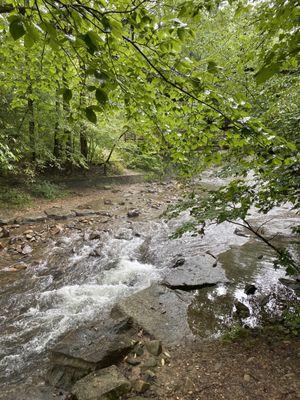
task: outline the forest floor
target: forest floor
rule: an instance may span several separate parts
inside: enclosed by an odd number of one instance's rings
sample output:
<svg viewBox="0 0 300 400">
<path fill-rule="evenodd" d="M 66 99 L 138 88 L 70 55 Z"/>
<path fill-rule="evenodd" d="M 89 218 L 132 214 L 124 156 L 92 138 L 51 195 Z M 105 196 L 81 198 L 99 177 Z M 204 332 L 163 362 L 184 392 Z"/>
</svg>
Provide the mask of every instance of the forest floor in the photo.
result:
<svg viewBox="0 0 300 400">
<path fill-rule="evenodd" d="M 255 335 L 228 342 L 219 340 L 186 346 L 180 346 L 168 350 L 168 357 L 164 357 L 164 361 L 154 370 L 155 374 L 150 390 L 135 399 L 185 400 L 295 400 L 300 398 L 300 341 L 294 337 L 276 336 L 276 331 L 261 335 Z M 21 218 L 33 212 L 38 213 L 50 208 L 58 208 L 66 210 L 78 209 L 99 208 L 109 211 L 114 208 L 116 214 L 126 215 L 127 209 L 136 208 L 142 210 L 143 218 L 147 219 L 149 214 L 158 216 L 163 210 L 167 202 L 173 202 L 178 196 L 180 184 L 148 183 L 144 182 L 130 185 L 116 185 L 98 188 L 94 186 L 73 188 L 71 192 L 65 197 L 53 200 L 40 199 L 22 209 L 12 210 L 7 208 L 0 210 L 0 218 Z M 15 262 L 18 251 L 9 247 L 9 238 L 0 239 L 4 255 L 0 266 L 7 266 L 11 261 Z M 16 225 L 11 228 L 10 236 L 21 235 L 24 230 L 28 230 L 28 226 Z M 93 223 L 93 217 L 86 216 L 79 219 L 77 223 L 82 226 Z M 32 241 L 32 247 L 37 246 L 38 242 Z M 44 228 L 46 223 L 41 223 L 39 229 Z M 35 233 L 36 228 L 34 223 L 31 227 Z"/>
<path fill-rule="evenodd" d="M 300 398 L 300 384 L 299 380 L 300 374 L 300 341 L 295 339 L 278 339 L 272 335 L 263 334 L 256 337 L 243 338 L 227 343 L 220 340 L 190 347 L 182 347 L 170 352 L 171 357 L 170 364 L 159 368 L 155 388 L 157 399 L 186 400 L 295 400 Z"/>
</svg>

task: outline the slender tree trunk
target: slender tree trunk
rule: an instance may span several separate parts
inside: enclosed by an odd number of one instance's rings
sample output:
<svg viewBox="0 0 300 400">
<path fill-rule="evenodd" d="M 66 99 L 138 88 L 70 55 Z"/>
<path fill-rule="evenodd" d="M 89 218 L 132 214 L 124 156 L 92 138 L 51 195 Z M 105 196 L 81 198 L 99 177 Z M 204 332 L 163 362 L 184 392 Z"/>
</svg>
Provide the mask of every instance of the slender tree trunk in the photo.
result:
<svg viewBox="0 0 300 400">
<path fill-rule="evenodd" d="M 57 89 L 56 94 L 55 108 L 57 119 L 55 124 L 54 133 L 54 140 L 53 155 L 58 159 L 60 159 L 62 155 L 62 150 L 61 139 L 59 133 L 59 121 L 60 107 L 59 94 Z"/>
<path fill-rule="evenodd" d="M 81 154 L 87 162 L 88 158 L 88 153 L 89 153 L 87 137 L 86 132 L 86 128 L 84 123 L 81 124 L 80 133 L 80 150 Z M 85 100 L 85 86 L 86 80 L 85 65 L 82 65 L 81 69 L 84 71 L 81 84 L 82 85 L 80 93 L 80 97 L 79 104 L 80 102 L 80 107 L 83 108 Z"/>
<path fill-rule="evenodd" d="M 32 99 L 33 89 L 31 79 L 29 73 L 27 76 L 29 83 L 27 90 L 27 94 L 28 98 L 27 97 L 28 118 L 28 129 L 30 148 L 30 161 L 35 163 L 36 159 L 36 137 L 35 126 L 34 105 L 34 100 Z M 28 57 L 26 55 L 26 62 L 28 61 Z"/>
<path fill-rule="evenodd" d="M 73 146 L 73 140 L 72 133 L 69 127 L 65 127 L 64 131 L 65 143 L 65 150 L 66 164 L 70 167 L 72 166 Z M 67 101 L 63 101 L 63 105 L 64 117 L 67 124 L 68 124 L 70 117 L 70 106 L 68 102 Z M 62 79 L 63 83 L 63 87 L 67 87 L 67 81 L 65 76 L 64 73 Z M 63 72 L 66 72 L 67 68 L 67 64 L 64 64 L 63 68 Z"/>
</svg>

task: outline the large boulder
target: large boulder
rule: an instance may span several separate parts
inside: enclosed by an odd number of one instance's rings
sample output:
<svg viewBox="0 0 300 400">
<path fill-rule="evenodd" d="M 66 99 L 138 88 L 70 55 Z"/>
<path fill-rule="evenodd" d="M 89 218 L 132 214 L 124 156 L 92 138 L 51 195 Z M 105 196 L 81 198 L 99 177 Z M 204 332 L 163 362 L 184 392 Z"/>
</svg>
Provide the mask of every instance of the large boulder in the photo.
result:
<svg viewBox="0 0 300 400">
<path fill-rule="evenodd" d="M 132 318 L 137 325 L 143 328 L 157 339 L 168 345 L 173 345 L 181 343 L 193 337 L 187 321 L 187 310 L 193 296 L 189 293 L 178 290 L 172 290 L 164 286 L 157 284 L 153 284 L 152 286 L 123 299 L 116 305 L 112 311 L 112 316 L 115 313 L 121 313 Z"/>
<path fill-rule="evenodd" d="M 85 327 L 76 330 L 68 334 L 51 350 L 50 357 L 53 367 L 48 375 L 48 379 L 52 385 L 68 389 L 77 380 L 90 373 L 91 371 L 107 367 L 117 362 L 125 356 L 133 347 L 135 343 L 133 339 L 137 330 L 128 317 L 119 317 L 110 319 Z"/>
<path fill-rule="evenodd" d="M 51 209 L 45 211 L 45 212 L 48 218 L 54 219 L 57 220 L 64 220 L 70 218 L 75 217 L 76 214 L 73 211 L 65 210 L 58 208 L 53 208 Z"/>
<path fill-rule="evenodd" d="M 118 399 L 124 394 L 129 392 L 131 388 L 130 382 L 119 372 L 116 366 L 111 366 L 111 367 L 99 370 L 88 375 L 77 382 L 73 387 L 71 391 L 74 396 L 77 400 L 109 400 Z"/>
<path fill-rule="evenodd" d="M 227 282 L 224 270 L 221 267 L 217 262 L 215 258 L 207 254 L 200 254 L 200 255 L 189 257 L 183 262 L 177 263 L 177 265 L 171 269 L 167 270 L 164 278 L 164 282 L 168 287 L 176 289 L 189 290 L 198 289 L 202 287 L 215 285 L 222 282 Z"/>
</svg>

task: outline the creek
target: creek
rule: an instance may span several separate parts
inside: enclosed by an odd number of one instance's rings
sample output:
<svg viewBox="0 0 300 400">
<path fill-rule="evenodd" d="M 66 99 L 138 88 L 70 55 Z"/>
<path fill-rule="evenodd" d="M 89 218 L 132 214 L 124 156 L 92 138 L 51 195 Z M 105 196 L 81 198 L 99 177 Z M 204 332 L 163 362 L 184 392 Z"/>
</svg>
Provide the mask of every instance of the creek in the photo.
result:
<svg viewBox="0 0 300 400">
<path fill-rule="evenodd" d="M 199 254 L 209 254 L 217 259 L 217 266 L 214 272 L 215 285 L 195 291 L 188 313 L 188 321 L 193 333 L 203 339 L 217 337 L 233 323 L 234 302 L 240 301 L 250 309 L 250 315 L 243 321 L 251 327 L 261 323 L 261 307 L 257 306 L 264 298 L 264 308 L 270 314 L 278 315 L 281 311 L 281 299 L 295 298 L 294 292 L 282 285 L 278 280 L 286 275 L 283 269 L 274 270 L 273 263 L 275 255 L 266 245 L 247 233 L 237 234 L 235 225 L 225 222 L 219 225 L 210 225 L 202 238 L 188 233 L 177 239 L 170 239 L 170 235 L 189 217 L 187 212 L 175 220 L 165 221 L 150 213 L 145 217 L 130 219 L 125 217 L 117 219 L 104 229 L 98 226 L 87 227 L 84 232 L 75 230 L 65 236 L 49 241 L 35 257 L 30 268 L 14 275 L 2 267 L 0 287 L 1 326 L 0 333 L 0 380 L 3 399 L 10 386 L 21 384 L 33 384 L 44 375 L 48 365 L 47 352 L 64 334 L 86 324 L 107 318 L 112 307 L 122 298 L 147 288 L 153 282 L 161 282 L 179 257 L 198 259 Z M 253 212 L 250 219 L 254 226 L 259 226 L 266 220 L 270 220 L 265 226 L 265 234 L 269 237 L 277 234 L 276 243 L 285 245 L 299 261 L 299 242 L 291 232 L 291 227 L 300 221 L 288 205 L 274 210 L 265 217 Z M 250 299 L 243 290 L 248 283 L 254 284 L 258 291 Z M 102 233 L 92 240 L 90 234 L 97 228 Z"/>
</svg>

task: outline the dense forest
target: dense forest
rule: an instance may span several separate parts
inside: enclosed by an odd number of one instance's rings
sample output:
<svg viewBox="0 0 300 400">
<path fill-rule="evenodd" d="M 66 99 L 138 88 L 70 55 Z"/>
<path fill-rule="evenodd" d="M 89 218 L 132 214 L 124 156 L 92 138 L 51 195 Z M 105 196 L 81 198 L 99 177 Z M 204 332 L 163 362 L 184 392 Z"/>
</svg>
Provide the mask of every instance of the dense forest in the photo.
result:
<svg viewBox="0 0 300 400">
<path fill-rule="evenodd" d="M 157 174 L 172 173 L 190 176 L 214 165 L 221 165 L 225 173 L 240 177 L 219 193 L 213 193 L 214 201 L 202 206 L 195 200 L 199 220 L 209 216 L 223 220 L 246 216 L 249 208 L 253 204 L 265 213 L 275 205 L 288 201 L 299 208 L 299 72 L 298 61 L 299 39 L 299 7 L 295 0 L 235 1 L 117 1 L 105 2 L 25 1 L 0 2 L 1 64 L 0 170 L 2 175 L 22 175 L 31 179 L 43 172 L 56 169 L 66 173 L 96 165 L 108 166 L 121 160 L 124 166 L 151 171 Z M 255 183 L 244 180 L 250 169 L 255 174 Z"/>
</svg>

